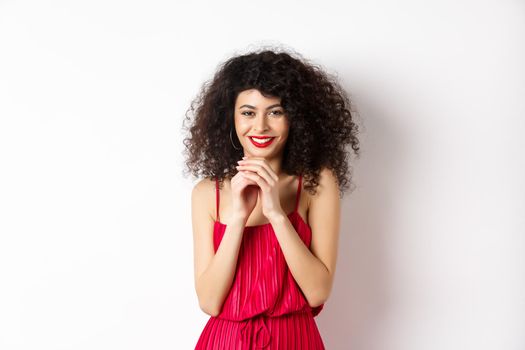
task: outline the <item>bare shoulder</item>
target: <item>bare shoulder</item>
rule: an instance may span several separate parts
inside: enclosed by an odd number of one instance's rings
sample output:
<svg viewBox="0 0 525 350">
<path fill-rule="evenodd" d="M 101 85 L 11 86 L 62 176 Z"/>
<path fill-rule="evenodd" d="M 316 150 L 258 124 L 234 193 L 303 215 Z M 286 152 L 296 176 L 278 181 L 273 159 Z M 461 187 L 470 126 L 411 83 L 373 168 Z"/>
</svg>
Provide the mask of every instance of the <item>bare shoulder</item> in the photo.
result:
<svg viewBox="0 0 525 350">
<path fill-rule="evenodd" d="M 215 199 L 215 180 L 211 178 L 207 177 L 202 179 L 195 184 L 192 190 L 192 204 L 194 208 L 206 208 L 206 213 L 213 219 L 212 213 L 213 213 L 212 203 L 216 203 L 211 199 Z"/>
<path fill-rule="evenodd" d="M 193 188 L 193 192 L 199 194 L 203 192 L 206 192 L 211 188 L 215 186 L 215 180 L 209 177 L 207 177 L 202 179 L 195 184 Z"/>
<path fill-rule="evenodd" d="M 321 170 L 320 175 L 320 183 L 322 187 L 331 187 L 329 188 L 337 187 L 337 178 L 333 171 L 330 169 L 325 167 Z"/>
<path fill-rule="evenodd" d="M 334 172 L 330 169 L 325 167 L 321 170 L 315 194 L 312 194 L 307 191 L 305 191 L 308 198 L 307 211 L 308 222 L 311 227 L 320 229 L 326 225 L 327 221 L 331 223 L 338 223 L 340 216 L 340 203 L 338 179 Z"/>
<path fill-rule="evenodd" d="M 327 200 L 336 201 L 336 196 L 339 200 L 339 188 L 338 181 L 337 177 L 331 169 L 325 167 L 320 171 L 320 175 L 317 188 L 316 189 L 316 193 L 314 194 L 307 193 L 309 201 L 309 207 L 314 201 L 318 201 Z"/>
</svg>

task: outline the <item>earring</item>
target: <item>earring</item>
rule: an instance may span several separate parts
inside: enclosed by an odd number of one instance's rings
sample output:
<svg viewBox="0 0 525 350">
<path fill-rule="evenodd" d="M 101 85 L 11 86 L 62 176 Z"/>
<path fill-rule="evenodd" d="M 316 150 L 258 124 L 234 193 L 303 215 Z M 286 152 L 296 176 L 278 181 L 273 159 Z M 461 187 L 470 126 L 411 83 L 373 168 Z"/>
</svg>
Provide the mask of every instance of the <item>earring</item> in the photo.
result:
<svg viewBox="0 0 525 350">
<path fill-rule="evenodd" d="M 239 150 L 243 147 L 239 148 L 235 147 L 235 146 L 232 139 L 232 127 L 230 130 L 230 139 L 233 146 L 236 150 Z"/>
</svg>

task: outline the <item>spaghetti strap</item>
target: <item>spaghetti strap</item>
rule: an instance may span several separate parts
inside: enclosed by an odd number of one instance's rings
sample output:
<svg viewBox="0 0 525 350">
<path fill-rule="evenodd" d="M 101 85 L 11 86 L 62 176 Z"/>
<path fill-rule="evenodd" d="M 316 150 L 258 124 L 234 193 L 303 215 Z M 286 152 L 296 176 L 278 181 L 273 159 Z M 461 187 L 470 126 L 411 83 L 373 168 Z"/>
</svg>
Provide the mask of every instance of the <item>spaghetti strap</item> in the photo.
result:
<svg viewBox="0 0 525 350">
<path fill-rule="evenodd" d="M 297 188 L 296 202 L 294 212 L 297 212 L 299 204 L 300 195 L 301 191 L 302 177 L 302 175 L 299 175 L 298 190 Z"/>
<path fill-rule="evenodd" d="M 218 180 L 217 177 L 215 181 L 216 185 L 216 220 L 220 222 L 219 212 L 220 196 L 219 188 L 218 184 Z"/>
</svg>

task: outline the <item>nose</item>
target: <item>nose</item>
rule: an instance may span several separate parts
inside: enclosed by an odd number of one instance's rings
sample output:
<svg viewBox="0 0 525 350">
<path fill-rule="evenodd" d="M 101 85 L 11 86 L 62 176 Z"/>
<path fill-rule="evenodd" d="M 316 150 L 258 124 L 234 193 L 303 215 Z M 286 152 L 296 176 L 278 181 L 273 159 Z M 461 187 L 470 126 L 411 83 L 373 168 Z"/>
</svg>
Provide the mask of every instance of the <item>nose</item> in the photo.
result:
<svg viewBox="0 0 525 350">
<path fill-rule="evenodd" d="M 256 116 L 254 123 L 254 129 L 259 132 L 264 131 L 266 131 L 268 127 L 267 122 L 266 115 L 264 114 L 260 114 Z"/>
</svg>

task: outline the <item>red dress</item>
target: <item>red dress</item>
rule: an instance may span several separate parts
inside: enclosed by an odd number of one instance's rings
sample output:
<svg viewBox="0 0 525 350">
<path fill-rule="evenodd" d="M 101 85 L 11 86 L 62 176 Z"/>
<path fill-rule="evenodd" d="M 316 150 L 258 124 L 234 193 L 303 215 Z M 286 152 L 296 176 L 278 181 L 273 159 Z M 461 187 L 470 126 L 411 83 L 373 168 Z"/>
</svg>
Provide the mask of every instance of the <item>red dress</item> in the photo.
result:
<svg viewBox="0 0 525 350">
<path fill-rule="evenodd" d="M 314 350 L 325 349 L 321 336 L 314 319 L 323 308 L 324 304 L 313 308 L 309 306 L 300 288 L 292 276 L 272 227 L 270 223 L 252 226 L 246 226 L 240 247 L 235 276 L 230 290 L 222 306 L 220 313 L 215 317 L 211 316 L 204 327 L 196 345 L 195 349 L 218 350 L 272 349 L 295 350 Z M 294 211 L 287 216 L 306 246 L 310 248 L 311 236 L 311 229 L 297 212 L 301 187 L 302 178 L 300 175 Z M 217 222 L 215 221 L 213 236 L 214 252 L 218 249 L 227 225 L 220 222 L 219 213 L 219 187 L 216 179 Z"/>
</svg>

